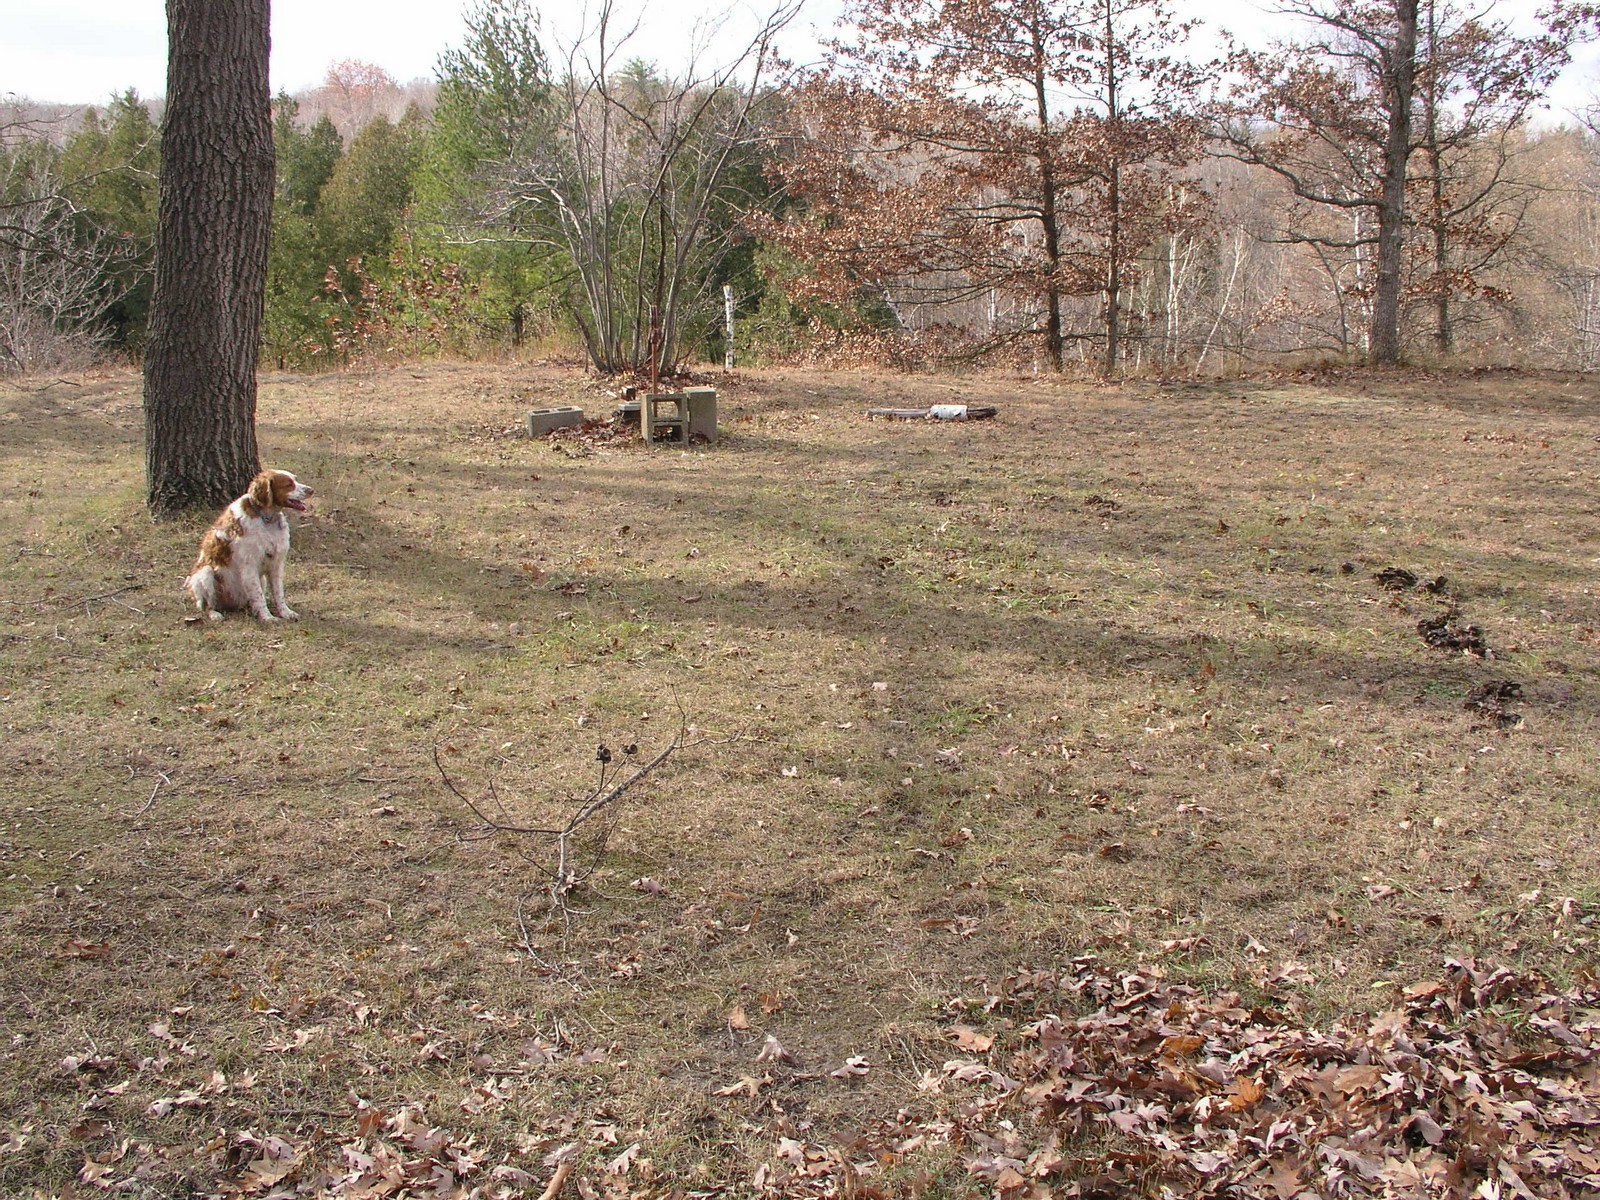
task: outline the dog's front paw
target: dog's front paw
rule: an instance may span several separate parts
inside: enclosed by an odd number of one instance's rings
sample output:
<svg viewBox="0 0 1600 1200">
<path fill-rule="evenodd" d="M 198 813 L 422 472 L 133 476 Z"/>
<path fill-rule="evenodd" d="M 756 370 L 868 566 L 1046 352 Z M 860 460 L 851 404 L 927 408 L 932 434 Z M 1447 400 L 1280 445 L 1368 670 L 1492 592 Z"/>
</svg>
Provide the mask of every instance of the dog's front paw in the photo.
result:
<svg viewBox="0 0 1600 1200">
<path fill-rule="evenodd" d="M 254 614 L 257 620 L 263 623 L 270 623 L 275 622 L 279 619 L 268 611 L 264 610 Z"/>
<path fill-rule="evenodd" d="M 298 620 L 299 614 L 294 610 L 286 606 L 282 606 L 279 610 L 279 616 L 285 620 Z"/>
</svg>

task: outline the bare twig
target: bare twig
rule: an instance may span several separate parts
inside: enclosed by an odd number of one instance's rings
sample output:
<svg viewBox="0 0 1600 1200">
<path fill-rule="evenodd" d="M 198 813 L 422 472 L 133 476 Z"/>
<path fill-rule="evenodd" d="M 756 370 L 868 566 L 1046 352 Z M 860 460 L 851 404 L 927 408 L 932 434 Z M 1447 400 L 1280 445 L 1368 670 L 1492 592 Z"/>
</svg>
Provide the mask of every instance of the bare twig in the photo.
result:
<svg viewBox="0 0 1600 1200">
<path fill-rule="evenodd" d="M 513 824 L 485 810 L 491 808 L 506 811 L 491 780 L 487 787 L 492 806 L 472 799 L 456 784 L 444 766 L 439 745 L 433 748 L 433 760 L 444 786 L 483 824 L 480 838 L 504 833 L 548 839 L 548 865 L 532 854 L 523 855 L 549 877 L 543 887 L 552 914 L 560 914 L 565 932 L 569 932 L 573 913 L 568 900 L 570 893 L 582 885 L 597 867 L 616 821 L 605 819 L 621 798 L 632 788 L 684 746 L 688 727 L 684 722 L 670 742 L 652 758 L 637 765 L 624 779 L 614 779 L 614 755 L 602 744 L 595 754 L 601 768 L 597 785 L 560 826 L 548 827 Z M 589 861 L 579 864 L 578 837 L 593 832 Z M 518 920 L 523 946 L 532 955 L 532 944 L 519 903 Z M 624 762 L 636 761 L 637 748 L 630 745 L 623 752 Z"/>
<path fill-rule="evenodd" d="M 464 804 L 493 832 L 547 836 L 558 836 L 562 830 L 507 825 L 492 818 L 485 813 L 467 796 L 459 790 L 446 771 L 441 761 L 439 748 L 437 744 L 433 749 L 433 760 L 445 786 Z"/>
<path fill-rule="evenodd" d="M 665 761 L 682 743 L 682 731 L 651 760 L 641 766 L 629 777 L 611 788 L 592 798 L 577 810 L 557 836 L 557 860 L 556 883 L 552 892 L 553 900 L 559 903 L 562 895 L 576 880 L 568 880 L 569 839 L 584 824 L 615 801 L 630 787 Z"/>
<path fill-rule="evenodd" d="M 122 816 L 130 819 L 140 817 L 151 808 L 161 787 L 165 784 L 170 786 L 171 781 L 167 774 L 157 771 L 158 778 L 144 805 L 139 809 L 133 812 L 119 811 Z"/>
<path fill-rule="evenodd" d="M 138 615 L 145 615 L 144 611 L 136 608 L 119 599 L 121 595 L 128 592 L 142 590 L 143 584 L 132 584 L 108 592 L 76 599 L 63 599 L 52 602 L 58 607 L 75 607 L 83 604 L 87 614 L 89 605 L 96 602 L 109 602 L 117 604 Z"/>
</svg>

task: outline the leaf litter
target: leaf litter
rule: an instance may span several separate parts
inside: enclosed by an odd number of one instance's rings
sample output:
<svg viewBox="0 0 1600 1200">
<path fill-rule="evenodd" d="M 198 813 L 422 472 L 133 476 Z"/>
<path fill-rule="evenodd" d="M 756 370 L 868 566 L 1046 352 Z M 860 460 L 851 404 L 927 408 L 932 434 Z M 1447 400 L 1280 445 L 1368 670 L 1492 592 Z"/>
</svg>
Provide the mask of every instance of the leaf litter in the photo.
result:
<svg viewBox="0 0 1600 1200">
<path fill-rule="evenodd" d="M 1316 1028 L 1280 1006 L 1170 980 L 1158 966 L 1114 972 L 1086 956 L 1064 971 L 1020 971 L 987 988 L 981 1004 L 951 1005 L 963 1018 L 943 1033 L 960 1055 L 923 1074 L 918 1100 L 845 1145 L 802 1140 L 775 1104 L 775 1149 L 751 1182 L 766 1196 L 895 1195 L 884 1170 L 935 1149 L 956 1152 L 973 1179 L 999 1197 L 1163 1195 L 1206 1197 L 1587 1196 L 1600 1187 L 1600 1056 L 1600 976 L 1581 972 L 1566 989 L 1541 976 L 1459 958 L 1437 979 L 1396 990 L 1394 1008 Z M 420 1104 L 392 1110 L 363 1106 L 335 1130 L 293 1135 L 242 1130 L 217 1135 L 210 1145 L 222 1195 L 264 1197 L 517 1196 L 564 1168 L 578 1195 L 665 1196 L 677 1185 L 652 1174 L 644 1140 L 579 1161 L 586 1131 L 565 1126 L 532 1132 L 515 1155 L 452 1132 Z M 99 1190 L 119 1188 L 153 1147 L 130 1141 L 85 1161 L 80 1181 Z M 774 1078 L 745 1075 L 712 1095 L 759 1101 Z M 865 1056 L 854 1055 L 830 1075 L 841 1080 L 867 1073 Z M 594 1146 L 619 1144 L 614 1128 L 587 1131 Z M 771 1037 L 756 1060 L 777 1063 L 787 1057 Z M 201 1096 L 182 1094 L 171 1106 L 199 1105 Z M 970 1022 L 975 1007 L 989 1020 L 985 1031 Z"/>
<path fill-rule="evenodd" d="M 1600 975 L 1586 967 L 1563 989 L 1544 976 L 1465 959 L 1450 960 L 1439 978 L 1396 990 L 1396 1007 L 1371 1015 L 1350 1015 L 1321 1030 L 1270 1004 L 1169 980 L 1158 967 L 1112 973 L 1085 957 L 1067 971 L 1020 972 L 1003 980 L 982 1006 L 1010 1036 L 981 1038 L 970 1025 L 954 1025 L 946 1035 L 969 1055 L 926 1073 L 921 1086 L 934 1111 L 915 1122 L 883 1122 L 871 1137 L 844 1148 L 800 1144 L 785 1135 L 755 1180 L 766 1195 L 895 1195 L 871 1183 L 883 1166 L 939 1143 L 962 1153 L 967 1171 L 1003 1200 L 1060 1196 L 1305 1197 L 1592 1197 L 1600 1193 Z"/>
</svg>

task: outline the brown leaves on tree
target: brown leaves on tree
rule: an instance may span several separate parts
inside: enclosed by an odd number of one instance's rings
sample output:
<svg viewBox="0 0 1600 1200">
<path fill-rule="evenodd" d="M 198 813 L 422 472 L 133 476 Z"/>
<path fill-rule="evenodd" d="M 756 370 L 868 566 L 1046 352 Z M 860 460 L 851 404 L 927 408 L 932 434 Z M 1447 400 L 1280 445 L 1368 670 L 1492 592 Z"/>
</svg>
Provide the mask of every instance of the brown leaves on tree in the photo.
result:
<svg viewBox="0 0 1600 1200">
<path fill-rule="evenodd" d="M 845 17 L 856 36 L 834 43 L 829 68 L 813 76 L 795 97 L 792 134 L 774 168 L 794 204 L 782 219 L 758 219 L 758 232 L 807 265 L 809 276 L 788 282 L 791 300 L 846 309 L 916 307 L 991 297 L 989 346 L 1041 335 L 1051 365 L 1063 365 L 1063 298 L 1074 295 L 1102 297 L 1107 364 L 1117 362 L 1123 290 L 1135 282 L 1137 256 L 1159 236 L 1199 216 L 1195 189 L 1179 186 L 1175 172 L 1197 151 L 1199 126 L 1184 106 L 1197 87 L 1196 73 L 1165 53 L 1189 28 L 1173 20 L 1163 0 L 1077 0 L 1068 4 L 1023 0 L 857 0 Z"/>
<path fill-rule="evenodd" d="M 1276 174 L 1296 202 L 1289 210 L 1286 239 L 1318 247 L 1352 275 L 1347 290 L 1367 301 L 1367 349 L 1377 364 L 1400 362 L 1402 306 L 1406 300 L 1429 300 L 1435 308 L 1436 350 L 1448 354 L 1452 344 L 1452 296 L 1496 296 L 1483 275 L 1511 246 L 1521 203 L 1500 139 L 1521 124 L 1592 27 L 1597 13 L 1591 4 L 1552 5 L 1518 30 L 1488 7 L 1480 10 L 1408 0 L 1336 5 L 1314 0 L 1285 0 L 1282 10 L 1304 22 L 1297 41 L 1266 51 L 1235 50 L 1227 63 L 1233 94 L 1226 118 L 1217 127 L 1224 154 Z M 1486 154 L 1499 163 L 1474 180 L 1475 158 Z"/>
</svg>

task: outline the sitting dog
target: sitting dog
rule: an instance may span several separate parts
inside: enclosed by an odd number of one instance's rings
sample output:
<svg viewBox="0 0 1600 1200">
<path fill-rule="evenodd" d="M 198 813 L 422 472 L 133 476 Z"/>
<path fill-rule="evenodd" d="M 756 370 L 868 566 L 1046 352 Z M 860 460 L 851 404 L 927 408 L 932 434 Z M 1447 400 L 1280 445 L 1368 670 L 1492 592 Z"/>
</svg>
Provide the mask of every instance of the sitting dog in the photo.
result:
<svg viewBox="0 0 1600 1200">
<path fill-rule="evenodd" d="M 304 500 L 313 494 L 313 489 L 299 482 L 292 473 L 265 469 L 255 476 L 247 493 L 234 501 L 222 512 L 204 536 L 194 568 L 184 584 L 204 618 L 218 621 L 223 610 L 247 610 L 262 622 L 296 618 L 298 614 L 287 604 L 284 592 L 284 571 L 290 545 L 290 530 L 286 510 L 306 511 Z M 268 609 L 268 590 L 275 615 Z"/>
</svg>

